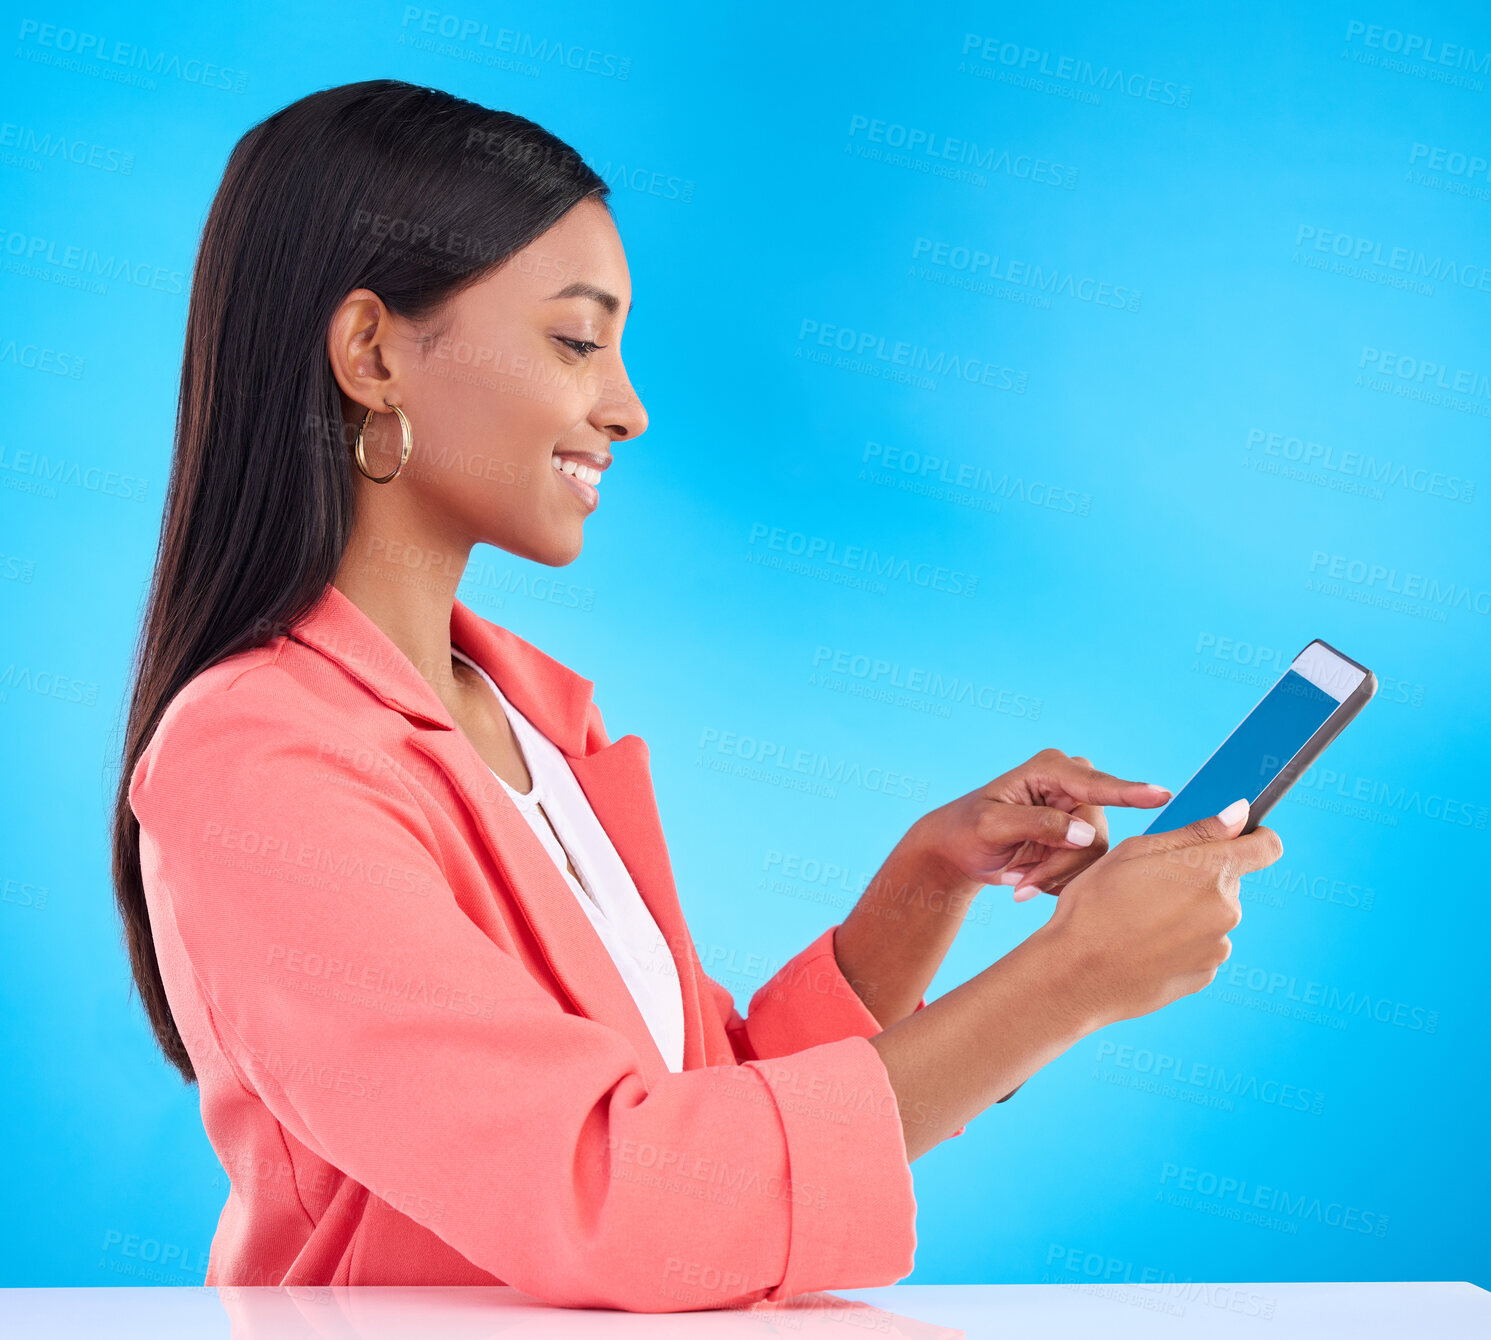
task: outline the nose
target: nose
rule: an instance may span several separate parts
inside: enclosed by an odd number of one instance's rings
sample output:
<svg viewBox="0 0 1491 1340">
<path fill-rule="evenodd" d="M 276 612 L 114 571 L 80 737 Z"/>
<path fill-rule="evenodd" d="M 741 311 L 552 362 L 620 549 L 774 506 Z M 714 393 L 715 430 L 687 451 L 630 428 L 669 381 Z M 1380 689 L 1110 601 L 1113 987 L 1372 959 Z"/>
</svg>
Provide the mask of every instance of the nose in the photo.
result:
<svg viewBox="0 0 1491 1340">
<path fill-rule="evenodd" d="M 648 415 L 640 399 L 635 392 L 618 357 L 614 369 L 606 373 L 598 400 L 591 415 L 592 422 L 612 439 L 633 439 L 645 432 L 648 425 Z"/>
</svg>

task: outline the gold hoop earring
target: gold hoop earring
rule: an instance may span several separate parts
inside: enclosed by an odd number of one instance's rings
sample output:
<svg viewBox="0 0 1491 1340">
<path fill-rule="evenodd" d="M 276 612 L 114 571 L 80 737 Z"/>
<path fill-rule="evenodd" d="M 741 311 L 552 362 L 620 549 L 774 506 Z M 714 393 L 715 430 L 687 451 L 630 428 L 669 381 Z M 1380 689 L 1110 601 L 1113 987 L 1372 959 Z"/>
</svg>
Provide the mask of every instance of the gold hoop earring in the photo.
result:
<svg viewBox="0 0 1491 1340">
<path fill-rule="evenodd" d="M 396 478 L 410 457 L 413 444 L 412 430 L 408 420 L 401 408 L 396 405 L 389 405 L 401 422 L 402 448 L 399 463 L 390 474 L 380 477 L 372 475 L 368 470 L 364 448 L 364 432 L 374 412 L 370 406 L 356 437 L 355 448 L 356 462 L 361 473 L 373 483 L 382 484 L 389 482 Z"/>
</svg>

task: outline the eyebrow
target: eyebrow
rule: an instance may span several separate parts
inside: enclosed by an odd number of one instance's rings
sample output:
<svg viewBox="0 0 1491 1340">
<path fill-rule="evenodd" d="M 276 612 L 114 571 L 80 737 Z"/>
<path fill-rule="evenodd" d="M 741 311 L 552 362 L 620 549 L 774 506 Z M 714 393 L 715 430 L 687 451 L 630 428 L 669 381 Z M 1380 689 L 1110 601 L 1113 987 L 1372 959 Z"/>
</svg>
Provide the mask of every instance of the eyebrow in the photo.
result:
<svg viewBox="0 0 1491 1340">
<path fill-rule="evenodd" d="M 619 299 L 610 292 L 583 281 L 575 281 L 550 296 L 548 301 L 576 297 L 589 298 L 603 306 L 609 314 L 614 315 L 619 308 Z M 627 311 L 629 316 L 633 305 L 629 303 Z"/>
</svg>

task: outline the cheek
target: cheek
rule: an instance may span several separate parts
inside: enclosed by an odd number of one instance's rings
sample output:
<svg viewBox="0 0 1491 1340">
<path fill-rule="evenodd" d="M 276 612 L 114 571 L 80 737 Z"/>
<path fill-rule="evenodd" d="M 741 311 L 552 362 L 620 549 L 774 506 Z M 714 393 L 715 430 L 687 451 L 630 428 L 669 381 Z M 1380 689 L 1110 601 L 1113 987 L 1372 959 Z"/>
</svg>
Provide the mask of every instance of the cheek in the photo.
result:
<svg viewBox="0 0 1491 1340">
<path fill-rule="evenodd" d="M 554 447 L 584 419 L 585 406 L 573 404 L 573 388 L 536 386 L 533 380 L 470 372 L 432 387 L 418 420 L 410 413 L 416 436 L 410 471 L 439 496 L 436 504 L 485 515 L 507 510 L 528 511 L 539 488 L 547 487 Z"/>
</svg>

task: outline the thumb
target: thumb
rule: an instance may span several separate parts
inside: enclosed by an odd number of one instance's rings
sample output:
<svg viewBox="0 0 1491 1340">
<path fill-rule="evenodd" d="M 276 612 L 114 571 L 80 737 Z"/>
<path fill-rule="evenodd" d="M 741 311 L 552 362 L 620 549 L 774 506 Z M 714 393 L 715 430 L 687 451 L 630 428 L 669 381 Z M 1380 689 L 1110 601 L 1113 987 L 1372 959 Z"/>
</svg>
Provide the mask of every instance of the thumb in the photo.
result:
<svg viewBox="0 0 1491 1340">
<path fill-rule="evenodd" d="M 1163 852 L 1234 837 L 1240 833 L 1249 815 L 1249 802 L 1245 799 L 1238 799 L 1217 814 L 1200 819 L 1179 828 L 1150 835 L 1147 841 L 1147 851 Z"/>
<path fill-rule="evenodd" d="M 993 849 L 1018 848 L 1027 843 L 1046 848 L 1081 848 L 1093 844 L 1096 830 L 1093 825 L 1079 817 L 1055 807 L 994 801 L 986 807 L 978 821 L 979 836 Z"/>
</svg>

